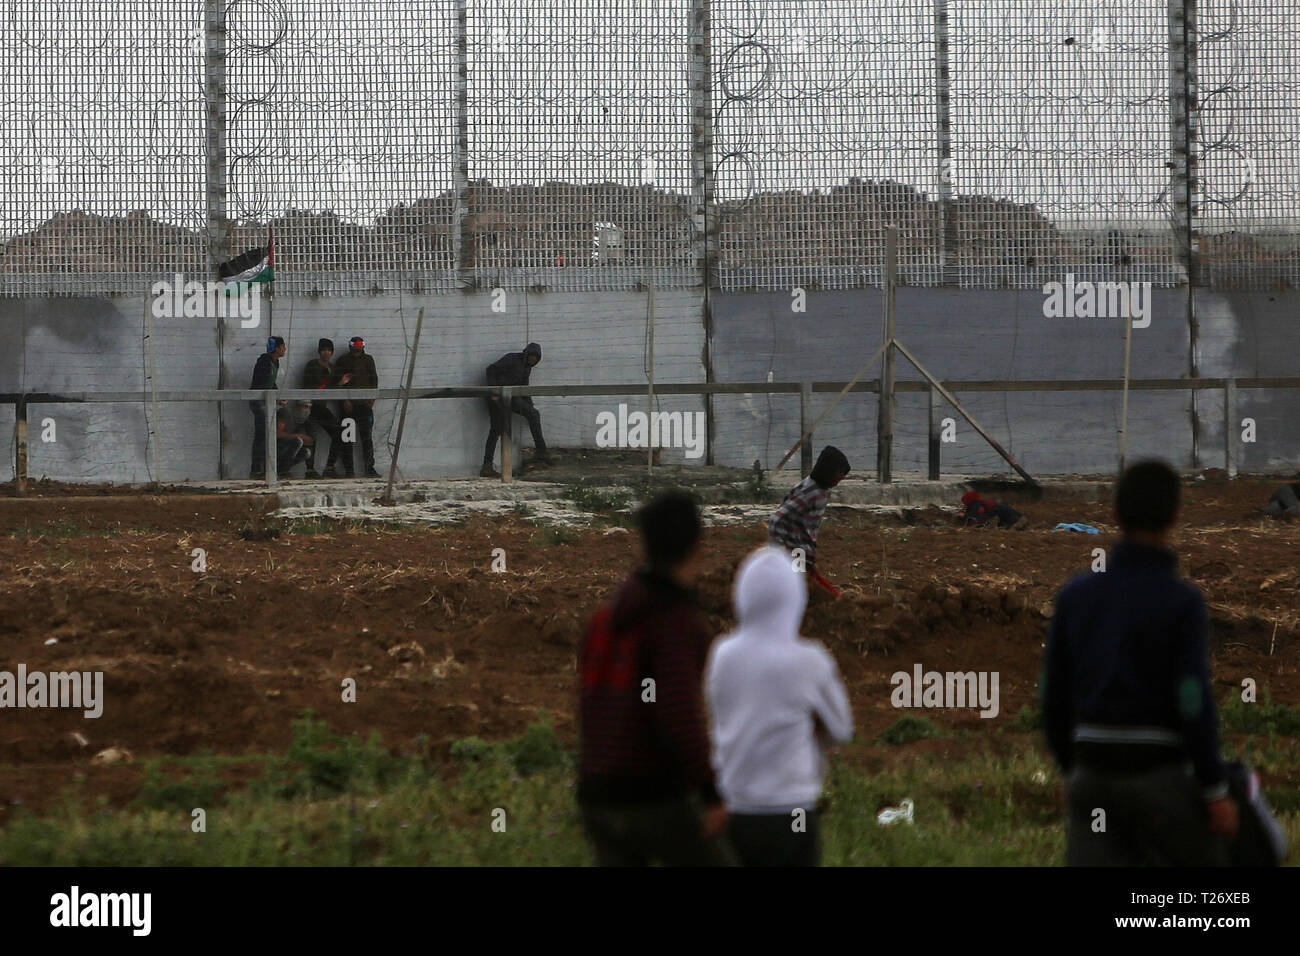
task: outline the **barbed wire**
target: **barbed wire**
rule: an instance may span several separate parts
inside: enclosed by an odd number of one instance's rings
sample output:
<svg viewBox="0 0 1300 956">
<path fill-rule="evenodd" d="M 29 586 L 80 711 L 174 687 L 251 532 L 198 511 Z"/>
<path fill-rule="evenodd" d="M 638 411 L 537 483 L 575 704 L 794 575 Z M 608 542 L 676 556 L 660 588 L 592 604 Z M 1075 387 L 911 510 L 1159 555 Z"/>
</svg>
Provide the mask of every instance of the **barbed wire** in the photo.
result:
<svg viewBox="0 0 1300 956">
<path fill-rule="evenodd" d="M 260 243 L 274 226 L 281 293 L 358 293 L 395 288 L 449 291 L 464 283 L 580 290 L 697 286 L 703 279 L 695 245 L 689 0 L 466 0 L 468 154 L 456 156 L 457 3 L 449 0 L 231 0 L 225 4 L 226 207 L 231 254 Z M 712 0 L 714 281 L 724 290 L 787 288 L 795 279 L 825 289 L 878 283 L 886 224 L 901 226 L 903 279 L 911 284 L 1031 288 L 1061 273 L 1127 268 L 1126 277 L 1175 286 L 1186 279 L 1172 204 L 1168 5 L 1157 0 L 996 0 L 949 4 L 946 28 L 951 133 L 945 157 L 937 111 L 939 34 L 932 0 Z M 108 294 L 142 290 L 159 272 L 210 272 L 204 0 L 0 0 L 0 212 L 0 294 Z M 1202 283 L 1212 288 L 1268 288 L 1300 281 L 1300 9 L 1263 0 L 1200 0 L 1198 32 L 1198 191 L 1193 197 Z M 469 201 L 458 232 L 457 161 L 467 168 Z M 458 270 L 457 234 L 468 248 L 468 274 Z"/>
</svg>

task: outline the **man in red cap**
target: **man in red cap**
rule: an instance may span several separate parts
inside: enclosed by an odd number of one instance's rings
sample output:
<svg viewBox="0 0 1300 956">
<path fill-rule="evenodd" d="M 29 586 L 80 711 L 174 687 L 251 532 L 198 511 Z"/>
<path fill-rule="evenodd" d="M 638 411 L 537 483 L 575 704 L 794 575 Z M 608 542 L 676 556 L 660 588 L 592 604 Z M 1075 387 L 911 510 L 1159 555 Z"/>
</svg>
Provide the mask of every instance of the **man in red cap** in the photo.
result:
<svg viewBox="0 0 1300 956">
<path fill-rule="evenodd" d="M 378 388 L 378 378 L 374 359 L 364 351 L 365 343 L 359 335 L 349 339 L 349 352 L 336 362 L 334 368 L 335 385 L 345 388 Z M 343 401 L 343 427 L 349 418 L 354 420 L 362 448 L 365 466 L 365 477 L 372 478 L 381 477 L 375 468 L 374 448 L 372 434 L 374 418 L 373 400 Z M 352 450 L 348 448 L 342 456 L 346 477 L 354 477 L 354 458 Z"/>
</svg>

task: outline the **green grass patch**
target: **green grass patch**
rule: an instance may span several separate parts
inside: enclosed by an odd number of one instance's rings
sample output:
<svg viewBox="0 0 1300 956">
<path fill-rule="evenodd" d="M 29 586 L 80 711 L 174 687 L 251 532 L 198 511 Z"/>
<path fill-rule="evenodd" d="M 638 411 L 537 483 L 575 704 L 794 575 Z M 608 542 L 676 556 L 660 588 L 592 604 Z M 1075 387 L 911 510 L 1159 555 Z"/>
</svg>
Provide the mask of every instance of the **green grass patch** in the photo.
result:
<svg viewBox="0 0 1300 956">
<path fill-rule="evenodd" d="M 920 739 L 943 736 L 943 732 L 928 718 L 923 716 L 904 715 L 897 720 L 882 732 L 878 738 L 880 742 L 896 746 L 906 744 Z"/>
<path fill-rule="evenodd" d="M 598 514 L 613 514 L 628 508 L 632 499 L 629 491 L 616 488 L 605 488 L 589 485 L 584 480 L 565 486 L 562 497 L 572 502 L 579 509 Z"/>
</svg>

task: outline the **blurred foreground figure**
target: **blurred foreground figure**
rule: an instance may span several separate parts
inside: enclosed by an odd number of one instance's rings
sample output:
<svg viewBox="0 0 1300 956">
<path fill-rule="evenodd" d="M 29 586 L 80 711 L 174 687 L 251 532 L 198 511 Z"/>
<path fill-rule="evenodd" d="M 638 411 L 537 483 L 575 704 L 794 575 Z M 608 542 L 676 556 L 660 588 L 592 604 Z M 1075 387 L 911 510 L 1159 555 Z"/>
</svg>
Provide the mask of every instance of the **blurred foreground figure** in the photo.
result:
<svg viewBox="0 0 1300 956">
<path fill-rule="evenodd" d="M 727 817 L 714 781 L 701 681 L 711 636 L 692 589 L 697 574 L 702 523 L 695 501 L 682 493 L 668 493 L 644 506 L 637 516 L 646 560 L 595 614 L 581 649 L 579 662 L 581 735 L 577 796 L 586 832 L 601 866 L 643 866 L 657 861 L 669 865 L 728 865 L 734 862 L 722 836 Z"/>
<path fill-rule="evenodd" d="M 826 766 L 826 751 L 832 743 L 847 743 L 853 736 L 852 712 L 835 660 L 821 643 L 799 638 L 799 628 L 807 602 L 807 587 L 784 550 L 770 545 L 751 554 L 740 566 L 732 592 L 739 627 L 716 642 L 705 673 L 719 786 L 729 813 L 728 838 L 743 866 L 816 866 L 821 858 L 819 803 Z"/>
<path fill-rule="evenodd" d="M 1237 834 L 1238 813 L 1219 752 L 1218 719 L 1209 677 L 1207 609 L 1198 588 L 1177 576 L 1177 557 L 1167 544 L 1180 504 L 1180 479 L 1166 464 L 1152 460 L 1129 467 L 1118 481 L 1113 508 L 1124 538 L 1111 550 L 1104 571 L 1085 573 L 1071 580 L 1058 595 L 1046 651 L 1042 692 L 1046 739 L 1068 782 L 1067 863 L 1071 866 L 1208 866 L 1228 863 L 1227 842 Z"/>
</svg>

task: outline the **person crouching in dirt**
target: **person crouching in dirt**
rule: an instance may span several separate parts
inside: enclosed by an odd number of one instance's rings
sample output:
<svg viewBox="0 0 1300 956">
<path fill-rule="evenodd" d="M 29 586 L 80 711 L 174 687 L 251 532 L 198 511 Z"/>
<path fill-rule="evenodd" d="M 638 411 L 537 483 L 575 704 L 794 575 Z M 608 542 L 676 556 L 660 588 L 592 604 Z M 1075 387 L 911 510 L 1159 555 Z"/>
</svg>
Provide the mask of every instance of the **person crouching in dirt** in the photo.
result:
<svg viewBox="0 0 1300 956">
<path fill-rule="evenodd" d="M 1006 504 L 996 503 L 984 498 L 974 491 L 967 491 L 961 499 L 964 511 L 962 522 L 963 527 L 1005 527 L 1024 528 L 1028 523 L 1027 519 L 1017 510 Z"/>
<path fill-rule="evenodd" d="M 1282 485 L 1272 493 L 1267 506 L 1260 508 L 1261 512 L 1271 517 L 1294 518 L 1300 517 L 1300 482 L 1296 482 Z"/>
<path fill-rule="evenodd" d="M 798 549 L 802 555 L 802 563 L 795 566 L 805 572 L 810 588 L 816 578 L 817 540 L 819 529 L 829 503 L 831 491 L 850 471 L 850 465 L 845 455 L 835 446 L 825 446 L 811 472 L 790 490 L 769 523 L 769 538 L 771 542 L 793 553 Z"/>
<path fill-rule="evenodd" d="M 509 415 L 520 414 L 527 420 L 535 446 L 536 462 L 547 465 L 552 463 L 542 431 L 540 414 L 529 396 L 512 396 L 509 410 L 501 409 L 499 396 L 489 396 L 487 401 L 490 427 L 479 477 L 498 478 L 502 477 L 493 467 L 496 448 L 500 433 L 509 426 Z M 489 386 L 513 386 L 528 385 L 532 369 L 540 362 L 542 352 L 540 344 L 530 342 L 523 351 L 509 353 L 487 367 L 486 380 Z"/>
</svg>

